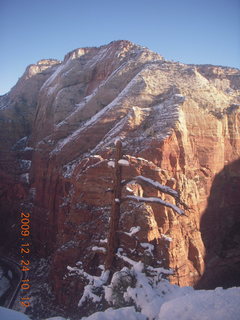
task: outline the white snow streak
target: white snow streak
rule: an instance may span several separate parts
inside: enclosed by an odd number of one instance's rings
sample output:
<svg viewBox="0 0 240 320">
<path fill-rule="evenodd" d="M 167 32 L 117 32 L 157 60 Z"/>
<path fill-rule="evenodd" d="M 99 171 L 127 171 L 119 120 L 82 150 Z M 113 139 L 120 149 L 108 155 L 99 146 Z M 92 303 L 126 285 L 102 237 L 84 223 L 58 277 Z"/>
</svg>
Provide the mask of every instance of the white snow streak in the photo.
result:
<svg viewBox="0 0 240 320">
<path fill-rule="evenodd" d="M 140 229 L 140 226 L 135 226 L 137 227 L 132 227 L 130 230 L 130 232 L 124 232 L 125 234 L 131 236 L 135 234 L 140 231 L 141 227 Z"/>
</svg>

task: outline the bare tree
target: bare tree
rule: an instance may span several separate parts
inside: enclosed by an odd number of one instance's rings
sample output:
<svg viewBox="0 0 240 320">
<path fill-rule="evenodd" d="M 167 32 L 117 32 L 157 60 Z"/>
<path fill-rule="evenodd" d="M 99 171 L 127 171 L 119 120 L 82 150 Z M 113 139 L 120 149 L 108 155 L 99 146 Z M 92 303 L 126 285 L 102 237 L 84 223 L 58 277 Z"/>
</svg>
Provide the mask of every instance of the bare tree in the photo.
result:
<svg viewBox="0 0 240 320">
<path fill-rule="evenodd" d="M 112 266 L 116 250 L 118 247 L 118 237 L 117 232 L 119 223 L 120 215 L 120 208 L 121 200 L 122 186 L 121 182 L 122 176 L 122 167 L 119 163 L 119 161 L 122 157 L 122 144 L 120 140 L 117 140 L 116 145 L 116 153 L 114 165 L 114 172 L 113 193 L 111 211 L 110 219 L 110 223 L 108 235 L 107 249 L 107 253 L 105 261 L 105 270 L 110 270 Z"/>
<path fill-rule="evenodd" d="M 80 261 L 75 268 L 68 266 L 69 276 L 79 276 L 85 279 L 88 283 L 84 288 L 83 294 L 77 306 L 81 307 L 91 302 L 91 308 L 98 308 L 98 302 L 100 306 L 102 302 L 106 303 L 104 296 L 105 289 L 107 283 L 116 293 L 118 290 L 118 303 L 119 301 L 119 294 L 122 295 L 122 302 L 125 303 L 124 296 L 122 289 L 119 291 L 113 281 L 115 272 L 114 267 L 115 257 L 120 258 L 134 268 L 135 261 L 122 254 L 118 250 L 120 244 L 119 238 L 120 232 L 119 228 L 120 214 L 120 206 L 125 201 L 134 201 L 159 204 L 172 209 L 179 215 L 185 215 L 184 210 L 179 207 L 179 203 L 185 210 L 190 209 L 180 200 L 178 191 L 171 188 L 149 178 L 142 176 L 137 176 L 127 180 L 122 181 L 122 167 L 130 165 L 129 160 L 123 159 L 122 144 L 120 140 L 117 140 L 115 144 L 116 148 L 114 161 L 109 161 L 108 165 L 113 168 L 113 190 L 107 190 L 112 192 L 112 204 L 111 209 L 107 243 L 107 249 L 98 247 L 100 254 L 105 253 L 104 267 L 100 276 L 94 276 L 85 271 Z M 161 192 L 172 196 L 176 201 L 176 205 L 170 202 L 164 200 L 158 197 L 144 197 L 132 195 L 127 195 L 122 198 L 122 190 L 126 185 L 136 183 L 144 187 L 148 187 L 150 186 Z M 163 275 L 171 274 L 171 270 L 167 270 L 162 268 L 155 268 L 148 265 L 145 270 L 150 274 L 146 277 L 155 278 L 159 281 L 161 280 Z M 136 273 L 131 271 L 128 267 L 127 271 L 121 271 L 122 281 L 119 285 L 124 287 L 124 282 L 128 286 L 134 283 L 130 282 L 136 280 Z M 155 282 L 148 280 L 150 284 Z M 126 279 L 126 274 L 128 278 Z"/>
<path fill-rule="evenodd" d="M 181 215 L 185 215 L 184 210 L 177 206 L 180 204 L 185 210 L 189 209 L 187 205 L 180 200 L 179 193 L 175 190 L 167 186 L 162 185 L 158 182 L 144 176 L 140 176 L 134 177 L 128 180 L 122 181 L 122 166 L 128 165 L 128 161 L 122 158 L 122 144 L 120 140 L 117 140 L 115 144 L 116 148 L 115 161 L 110 161 L 109 166 L 113 167 L 114 171 L 113 183 L 112 198 L 112 204 L 110 218 L 110 222 L 108 236 L 107 249 L 105 261 L 105 270 L 113 271 L 113 264 L 117 250 L 119 246 L 119 231 L 120 209 L 121 203 L 128 200 L 147 203 L 154 203 L 169 207 L 174 210 L 177 214 Z M 137 183 L 143 186 L 150 186 L 158 190 L 175 198 L 177 205 L 166 201 L 158 197 L 143 197 L 132 195 L 128 195 L 124 198 L 122 198 L 122 188 L 131 183 Z"/>
</svg>

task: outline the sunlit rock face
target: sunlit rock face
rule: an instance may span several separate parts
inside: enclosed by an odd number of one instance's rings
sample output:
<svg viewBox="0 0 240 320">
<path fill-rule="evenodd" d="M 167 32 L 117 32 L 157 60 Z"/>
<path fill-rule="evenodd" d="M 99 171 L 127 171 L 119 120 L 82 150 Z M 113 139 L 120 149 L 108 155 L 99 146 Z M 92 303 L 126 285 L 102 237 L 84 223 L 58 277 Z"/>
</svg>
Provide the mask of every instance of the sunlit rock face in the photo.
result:
<svg viewBox="0 0 240 320">
<path fill-rule="evenodd" d="M 97 267 L 105 262 L 103 253 L 92 250 L 94 246 L 104 247 L 106 238 L 112 194 L 105 191 L 112 186 L 112 169 L 107 164 L 109 158 L 114 158 L 114 141 L 120 137 L 123 143 L 123 151 L 130 163 L 129 167 L 123 168 L 123 179 L 142 175 L 178 190 L 183 200 L 191 208 L 183 218 L 170 209 L 156 204 L 138 204 L 130 202 L 122 204 L 121 230 L 125 232 L 120 237 L 120 245 L 131 258 L 154 264 L 161 259 L 164 266 L 176 270 L 170 281 L 182 285 L 197 285 L 204 273 L 206 287 L 214 273 L 210 264 L 223 250 L 226 257 L 226 237 L 222 238 L 216 230 L 224 227 L 219 196 L 225 193 L 214 192 L 213 183 L 218 175 L 240 157 L 240 141 L 239 137 L 240 119 L 239 113 L 240 73 L 238 69 L 207 65 L 188 65 L 167 61 L 159 55 L 128 41 L 117 41 L 98 48 L 81 48 L 67 54 L 62 62 L 54 60 L 43 60 L 30 67 L 9 94 L 0 98 L 1 138 L 4 142 L 4 152 L 1 156 L 1 182 L 3 206 L 11 217 L 11 223 L 15 218 L 16 208 L 27 206 L 32 213 L 32 233 L 36 252 L 41 255 L 52 255 L 51 278 L 58 301 L 66 305 L 71 303 L 69 296 L 79 301 L 83 284 L 79 281 L 66 277 L 66 267 L 80 261 L 89 272 L 101 272 Z M 229 218 L 227 230 L 231 230 L 239 217 L 239 191 L 229 192 L 231 196 L 223 204 Z M 144 188 L 137 185 L 131 187 L 134 194 L 142 196 L 159 196 L 174 203 L 174 199 L 149 188 Z M 149 257 L 141 243 L 154 244 L 153 256 Z M 139 231 L 132 237 L 127 235 L 132 227 L 140 226 Z M 231 177 L 233 170 L 226 170 L 220 181 Z M 238 258 L 228 260 L 225 270 L 231 265 L 239 263 Z M 235 162 L 234 177 L 239 178 L 239 162 Z M 238 247 L 233 245 L 231 249 L 234 256 Z M 212 242 L 218 250 L 211 250 Z M 206 277 L 206 272 L 212 272 L 212 276 Z M 14 211 L 9 204 L 14 201 Z M 216 286 L 222 284 L 217 280 Z M 223 265 L 226 258 L 222 257 Z"/>
</svg>

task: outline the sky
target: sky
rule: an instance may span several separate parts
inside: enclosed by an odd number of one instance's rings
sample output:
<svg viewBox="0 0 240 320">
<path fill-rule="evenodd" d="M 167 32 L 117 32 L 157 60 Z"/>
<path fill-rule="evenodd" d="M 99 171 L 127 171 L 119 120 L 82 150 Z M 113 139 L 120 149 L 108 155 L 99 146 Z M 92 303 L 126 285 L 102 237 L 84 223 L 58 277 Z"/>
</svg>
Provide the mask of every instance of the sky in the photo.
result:
<svg viewBox="0 0 240 320">
<path fill-rule="evenodd" d="M 105 45 L 114 40 L 129 40 L 135 43 L 146 47 L 162 55 L 168 60 L 179 61 L 185 63 L 222 65 L 240 68 L 240 0 L 83 0 L 0 0 L 0 36 L 1 42 L 0 59 L 0 95 L 4 94 L 10 90 L 21 76 L 29 64 L 33 64 L 42 59 L 51 58 L 62 60 L 67 52 L 80 47 Z"/>
</svg>

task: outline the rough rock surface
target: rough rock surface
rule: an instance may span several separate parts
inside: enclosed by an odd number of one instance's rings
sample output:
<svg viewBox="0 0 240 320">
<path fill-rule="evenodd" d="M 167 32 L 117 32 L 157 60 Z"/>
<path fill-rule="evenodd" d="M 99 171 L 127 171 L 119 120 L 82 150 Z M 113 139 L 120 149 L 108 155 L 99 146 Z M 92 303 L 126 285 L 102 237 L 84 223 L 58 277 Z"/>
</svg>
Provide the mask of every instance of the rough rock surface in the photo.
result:
<svg viewBox="0 0 240 320">
<path fill-rule="evenodd" d="M 16 221 L 19 221 L 19 213 L 21 209 L 21 203 L 28 198 L 29 182 L 29 170 L 31 163 L 33 149 L 26 146 L 28 138 L 31 133 L 38 101 L 38 97 L 39 91 L 43 84 L 56 69 L 60 61 L 52 60 L 41 60 L 35 65 L 30 65 L 17 83 L 8 94 L 0 97 L 0 177 L 0 188 L 1 200 L 0 204 L 1 218 L 0 228 L 1 250 L 9 253 L 9 241 L 11 242 L 11 246 L 15 245 L 16 241 L 19 237 L 19 230 Z"/>
<path fill-rule="evenodd" d="M 9 200 L 28 205 L 32 213 L 32 233 L 36 252 L 41 255 L 52 255 L 51 278 L 59 303 L 71 305 L 79 300 L 83 283 L 66 277 L 66 267 L 80 261 L 91 272 L 100 272 L 97 266 L 103 264 L 104 255 L 91 249 L 95 246 L 104 246 L 112 194 L 105 192 L 112 185 L 112 169 L 108 167 L 107 160 L 113 157 L 115 138 L 121 137 L 124 147 L 124 153 L 130 161 L 130 166 L 123 169 L 124 177 L 129 178 L 136 175 L 143 175 L 180 191 L 182 198 L 191 208 L 186 217 L 180 217 L 169 208 L 153 205 L 126 203 L 122 206 L 122 226 L 121 245 L 133 259 L 163 260 L 166 266 L 176 270 L 170 281 L 179 285 L 220 286 L 228 282 L 240 284 L 239 276 L 223 280 L 220 272 L 228 272 L 230 267 L 239 271 L 239 224 L 240 134 L 240 70 L 231 68 L 207 65 L 188 65 L 166 61 L 159 55 L 127 41 L 117 41 L 98 48 L 84 48 L 75 50 L 66 55 L 64 61 L 46 60 L 30 67 L 8 95 L 0 97 L 1 137 L 4 143 L 1 153 L 1 199 L 9 209 Z M 143 189 L 136 185 L 132 188 L 135 194 L 166 197 L 149 188 Z M 154 258 L 148 255 L 140 243 L 154 244 Z M 128 234 L 132 226 L 139 226 L 140 230 L 131 238 Z M 221 267 L 217 268 L 217 261 L 221 261 Z M 230 237 L 234 229 L 234 239 Z M 173 201 L 169 195 L 166 200 Z"/>
</svg>

